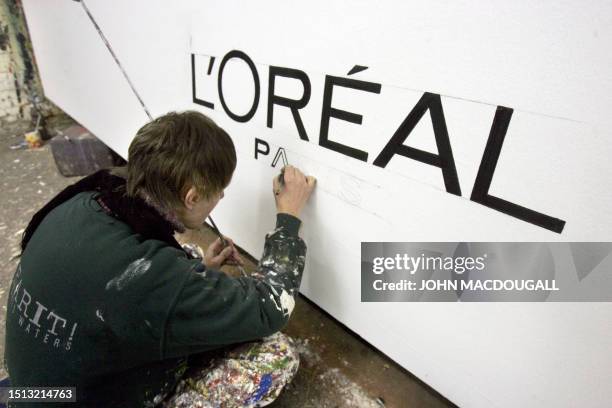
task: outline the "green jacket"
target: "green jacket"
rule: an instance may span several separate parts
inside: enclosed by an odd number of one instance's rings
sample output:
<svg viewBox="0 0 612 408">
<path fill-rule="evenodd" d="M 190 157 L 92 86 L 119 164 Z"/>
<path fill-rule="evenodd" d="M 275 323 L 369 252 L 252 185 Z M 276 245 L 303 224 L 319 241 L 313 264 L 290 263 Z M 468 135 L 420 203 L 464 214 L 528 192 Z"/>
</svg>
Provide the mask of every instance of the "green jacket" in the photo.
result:
<svg viewBox="0 0 612 408">
<path fill-rule="evenodd" d="M 266 236 L 264 253 L 254 274 L 249 277 L 234 278 L 215 270 L 206 269 L 198 259 L 192 259 L 175 245 L 137 233 L 128 224 L 106 213 L 96 199 L 98 192 L 87 191 L 76 194 L 47 213 L 30 238 L 12 282 L 7 310 L 5 363 L 13 386 L 76 386 L 78 403 L 65 406 L 99 406 L 128 407 L 149 406 L 171 391 L 185 369 L 189 355 L 267 336 L 281 329 L 288 322 L 297 294 L 304 266 L 305 244 L 297 235 L 300 221 L 289 215 L 279 213 L 275 230 Z M 32 407 L 42 407 L 46 404 L 34 403 Z"/>
</svg>

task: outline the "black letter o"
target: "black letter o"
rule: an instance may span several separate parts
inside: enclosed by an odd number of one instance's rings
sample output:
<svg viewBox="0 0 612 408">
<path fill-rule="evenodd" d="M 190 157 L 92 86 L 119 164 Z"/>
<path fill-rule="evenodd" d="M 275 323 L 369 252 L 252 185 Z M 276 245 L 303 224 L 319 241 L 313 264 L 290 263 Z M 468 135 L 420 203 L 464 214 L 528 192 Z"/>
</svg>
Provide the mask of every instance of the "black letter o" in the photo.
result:
<svg viewBox="0 0 612 408">
<path fill-rule="evenodd" d="M 232 50 L 224 56 L 219 67 L 218 82 L 218 89 L 219 97 L 222 107 L 229 117 L 238 122 L 247 122 L 253 117 L 257 109 L 260 95 L 260 86 L 258 74 L 255 66 L 253 62 L 244 52 L 237 50 Z M 246 62 L 250 69 L 253 76 L 255 87 L 255 97 L 251 109 L 243 116 L 238 115 L 230 111 L 225 101 L 222 90 L 222 78 L 225 65 L 231 58 L 239 58 Z"/>
</svg>

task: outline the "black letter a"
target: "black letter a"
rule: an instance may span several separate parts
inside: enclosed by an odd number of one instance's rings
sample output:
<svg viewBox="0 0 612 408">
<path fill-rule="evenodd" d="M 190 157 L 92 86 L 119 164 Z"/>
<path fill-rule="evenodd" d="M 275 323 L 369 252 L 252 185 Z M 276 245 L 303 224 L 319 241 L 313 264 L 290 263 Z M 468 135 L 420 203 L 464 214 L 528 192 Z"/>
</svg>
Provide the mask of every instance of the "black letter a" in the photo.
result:
<svg viewBox="0 0 612 408">
<path fill-rule="evenodd" d="M 372 164 L 384 168 L 395 154 L 397 154 L 428 164 L 441 168 L 447 193 L 461 196 L 461 192 L 443 111 L 439 94 L 425 93 L 399 127 L 393 136 Z M 427 110 L 429 109 L 439 155 L 434 154 L 411 147 L 402 145 Z"/>
</svg>

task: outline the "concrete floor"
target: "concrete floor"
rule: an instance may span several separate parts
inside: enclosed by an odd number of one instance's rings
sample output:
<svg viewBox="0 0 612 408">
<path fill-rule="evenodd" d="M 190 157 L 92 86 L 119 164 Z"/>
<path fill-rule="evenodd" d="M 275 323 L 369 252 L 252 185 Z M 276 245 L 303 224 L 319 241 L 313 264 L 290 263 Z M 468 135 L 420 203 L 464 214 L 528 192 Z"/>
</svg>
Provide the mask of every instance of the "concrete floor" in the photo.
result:
<svg viewBox="0 0 612 408">
<path fill-rule="evenodd" d="M 300 369 L 293 382 L 271 406 L 275 408 L 288 407 L 320 408 L 359 407 L 373 408 L 388 407 L 419 407 L 434 408 L 455 406 L 347 329 L 305 298 L 299 297 L 290 322 L 284 331 L 298 341 L 301 355 Z M 31 125 L 24 123 L 3 124 L 0 130 L 0 190 L 2 201 L 0 208 L 0 301 L 3 310 L 0 316 L 0 355 L 4 355 L 4 337 L 7 296 L 12 276 L 17 265 L 21 234 L 34 212 L 66 186 L 79 179 L 62 177 L 57 170 L 48 145 L 38 149 L 12 150 L 8 147 L 21 141 L 26 130 L 31 130 Z M 203 230 L 182 235 L 179 240 L 194 242 L 205 248 L 215 237 L 211 230 Z M 61 127 L 66 125 L 66 120 L 51 122 L 51 126 Z M 255 263 L 248 260 L 247 271 L 254 269 Z M 0 375 L 6 375 L 3 363 L 0 367 Z M 233 274 L 238 272 L 228 267 L 226 272 Z M 239 245 L 239 237 L 234 237 Z"/>
</svg>

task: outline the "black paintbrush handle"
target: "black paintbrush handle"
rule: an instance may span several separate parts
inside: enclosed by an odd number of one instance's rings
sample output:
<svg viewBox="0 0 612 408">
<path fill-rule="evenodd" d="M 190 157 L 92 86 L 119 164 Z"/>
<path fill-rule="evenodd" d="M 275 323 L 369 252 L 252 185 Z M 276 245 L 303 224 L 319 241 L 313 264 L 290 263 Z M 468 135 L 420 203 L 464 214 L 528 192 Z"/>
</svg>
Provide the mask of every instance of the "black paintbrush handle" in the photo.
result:
<svg viewBox="0 0 612 408">
<path fill-rule="evenodd" d="M 208 218 L 210 221 L 212 225 L 213 229 L 220 239 L 224 247 L 227 246 L 227 242 L 226 241 L 220 232 L 214 221 L 210 215 Z"/>
</svg>

